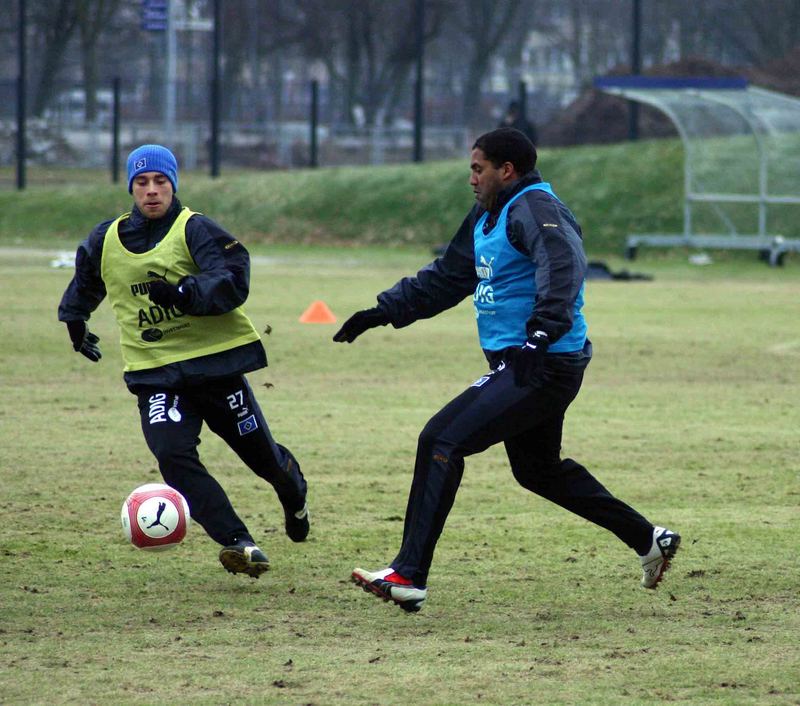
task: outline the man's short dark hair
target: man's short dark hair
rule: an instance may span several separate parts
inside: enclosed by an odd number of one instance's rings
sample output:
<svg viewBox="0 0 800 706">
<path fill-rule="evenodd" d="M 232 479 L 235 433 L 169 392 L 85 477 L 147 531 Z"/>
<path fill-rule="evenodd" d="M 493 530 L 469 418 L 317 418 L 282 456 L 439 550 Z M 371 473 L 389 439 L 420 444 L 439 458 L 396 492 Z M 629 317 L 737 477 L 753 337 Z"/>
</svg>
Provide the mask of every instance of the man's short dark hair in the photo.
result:
<svg viewBox="0 0 800 706">
<path fill-rule="evenodd" d="M 496 169 L 506 162 L 511 162 L 518 174 L 523 175 L 533 170 L 536 166 L 537 156 L 536 148 L 529 138 L 522 132 L 514 128 L 502 127 L 486 133 L 477 138 L 472 149 L 480 149 Z"/>
</svg>

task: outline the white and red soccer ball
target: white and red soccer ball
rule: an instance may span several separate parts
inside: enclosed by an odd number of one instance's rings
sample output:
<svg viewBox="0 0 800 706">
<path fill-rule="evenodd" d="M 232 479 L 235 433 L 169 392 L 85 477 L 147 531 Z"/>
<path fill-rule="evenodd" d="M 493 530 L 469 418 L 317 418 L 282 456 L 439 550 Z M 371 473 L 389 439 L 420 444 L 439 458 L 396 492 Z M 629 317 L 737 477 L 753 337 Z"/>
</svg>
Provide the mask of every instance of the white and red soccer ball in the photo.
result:
<svg viewBox="0 0 800 706">
<path fill-rule="evenodd" d="M 178 545 L 184 538 L 191 521 L 188 504 L 183 496 L 176 490 L 167 485 L 159 483 L 151 483 L 140 486 L 133 490 L 122 505 L 121 514 L 121 523 L 126 537 L 137 548 L 148 550 L 164 550 Z"/>
</svg>

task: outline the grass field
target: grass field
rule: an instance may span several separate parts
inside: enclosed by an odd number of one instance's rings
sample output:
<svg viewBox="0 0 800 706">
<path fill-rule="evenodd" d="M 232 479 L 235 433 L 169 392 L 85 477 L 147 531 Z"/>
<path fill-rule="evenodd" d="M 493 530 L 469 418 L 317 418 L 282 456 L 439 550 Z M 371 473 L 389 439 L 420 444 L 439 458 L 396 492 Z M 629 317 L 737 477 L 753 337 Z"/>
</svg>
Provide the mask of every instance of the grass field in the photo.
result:
<svg viewBox="0 0 800 706">
<path fill-rule="evenodd" d="M 97 366 L 72 351 L 55 309 L 72 271 L 49 268 L 49 255 L 30 252 L 0 255 L 4 308 L 0 416 L 0 704 L 689 704 L 800 704 L 800 634 L 798 404 L 800 293 L 796 265 L 772 270 L 753 260 L 695 269 L 674 260 L 640 260 L 634 269 L 654 273 L 654 282 L 588 282 L 586 311 L 596 352 L 583 389 L 567 417 L 563 453 L 584 462 L 610 489 L 650 518 L 681 531 L 685 542 L 669 576 L 656 593 L 640 589 L 637 558 L 612 536 L 517 487 L 499 448 L 468 460 L 464 482 L 435 557 L 427 603 L 421 613 L 411 616 L 358 590 L 347 581 L 353 566 L 383 566 L 398 548 L 417 435 L 428 417 L 485 371 L 468 303 L 404 330 L 378 329 L 349 346 L 332 344 L 333 325 L 300 325 L 298 318 L 309 302 L 323 298 L 340 318 L 373 303 L 375 294 L 428 260 L 425 251 L 256 249 L 249 312 L 258 328 L 273 327 L 266 340 L 271 366 L 250 376 L 277 439 L 294 450 L 309 481 L 313 523 L 309 542 L 294 546 L 282 533 L 282 514 L 274 495 L 212 435 L 204 433 L 201 453 L 272 560 L 273 569 L 258 581 L 227 574 L 216 561 L 217 548 L 196 525 L 178 549 L 153 556 L 124 542 L 118 518 L 123 499 L 134 486 L 160 478 L 139 431 L 134 398 L 123 388 L 116 332 L 106 303 L 91 320 L 105 354 Z"/>
</svg>

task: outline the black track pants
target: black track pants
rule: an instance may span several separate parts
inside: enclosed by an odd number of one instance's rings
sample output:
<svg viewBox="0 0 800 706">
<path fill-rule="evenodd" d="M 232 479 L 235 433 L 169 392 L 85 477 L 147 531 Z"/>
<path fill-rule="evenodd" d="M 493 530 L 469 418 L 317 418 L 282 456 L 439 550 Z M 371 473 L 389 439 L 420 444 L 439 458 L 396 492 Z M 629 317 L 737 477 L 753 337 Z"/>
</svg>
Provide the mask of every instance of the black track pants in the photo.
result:
<svg viewBox="0 0 800 706">
<path fill-rule="evenodd" d="M 189 504 L 191 517 L 201 525 L 212 539 L 223 545 L 231 544 L 238 540 L 253 540 L 243 521 L 238 517 L 222 487 L 200 461 L 197 449 L 203 422 L 231 448 L 251 470 L 273 486 L 282 505 L 293 511 L 301 509 L 305 501 L 306 484 L 296 460 L 289 450 L 274 441 L 262 412 L 245 377 L 235 376 L 180 389 L 141 388 L 136 392 L 144 436 L 158 463 L 165 482 L 183 494 Z"/>
<path fill-rule="evenodd" d="M 496 443 L 504 442 L 514 477 L 523 487 L 612 532 L 630 547 L 643 554 L 649 549 L 653 526 L 643 516 L 615 497 L 582 466 L 571 459 L 560 459 L 563 420 L 566 409 L 579 392 L 586 362 L 566 356 L 548 356 L 541 382 L 533 387 L 516 387 L 512 369 L 503 366 L 479 380 L 448 404 L 427 423 L 419 438 L 414 474 L 406 512 L 402 546 L 391 567 L 420 586 L 426 584 L 435 547 L 455 498 L 463 474 L 465 457 L 485 450 Z"/>
</svg>

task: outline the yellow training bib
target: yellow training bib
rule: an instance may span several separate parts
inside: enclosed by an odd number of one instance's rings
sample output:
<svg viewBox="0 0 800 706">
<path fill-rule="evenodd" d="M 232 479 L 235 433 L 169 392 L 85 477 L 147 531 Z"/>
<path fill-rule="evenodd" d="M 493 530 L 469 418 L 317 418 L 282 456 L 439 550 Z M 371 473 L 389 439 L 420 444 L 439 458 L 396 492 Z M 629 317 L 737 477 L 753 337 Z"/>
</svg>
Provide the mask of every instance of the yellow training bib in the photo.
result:
<svg viewBox="0 0 800 706">
<path fill-rule="evenodd" d="M 118 230 L 119 223 L 128 218 L 130 213 L 123 214 L 110 225 L 106 233 L 101 257 L 101 273 L 112 308 L 120 328 L 120 340 L 126 372 L 149 369 L 234 348 L 261 339 L 241 306 L 220 316 L 192 316 L 181 311 L 176 307 L 161 307 L 150 301 L 148 295 L 150 283 L 161 278 L 174 285 L 184 276 L 197 274 L 200 270 L 193 261 L 186 242 L 185 225 L 194 212 L 184 208 L 163 240 L 151 250 L 143 253 L 129 252 L 121 243 Z"/>
</svg>

